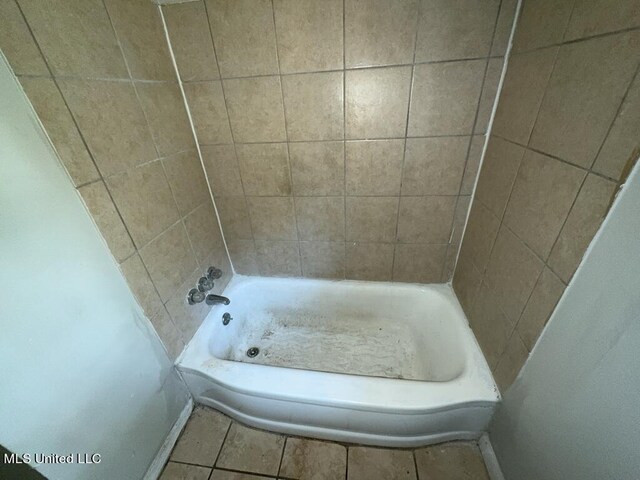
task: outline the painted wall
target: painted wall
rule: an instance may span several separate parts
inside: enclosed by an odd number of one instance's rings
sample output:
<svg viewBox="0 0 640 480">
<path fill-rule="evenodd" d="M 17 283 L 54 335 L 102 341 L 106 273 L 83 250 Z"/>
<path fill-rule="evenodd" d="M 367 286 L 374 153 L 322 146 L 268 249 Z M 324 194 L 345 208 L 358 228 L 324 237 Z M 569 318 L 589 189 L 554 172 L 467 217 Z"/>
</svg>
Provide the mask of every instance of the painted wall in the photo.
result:
<svg viewBox="0 0 640 480">
<path fill-rule="evenodd" d="M 58 160 L 36 117 L 4 58 L 0 56 L 0 286 L 0 373 L 0 443 L 15 453 L 48 454 L 99 453 L 103 461 L 97 465 L 39 465 L 38 470 L 51 479 L 141 479 L 188 400 L 188 394 L 159 339 L 137 303 L 67 174 Z"/>
<path fill-rule="evenodd" d="M 640 412 L 638 405 L 640 389 L 640 230 L 640 167 L 637 165 L 570 284 L 520 375 L 507 394 L 490 427 L 490 437 L 506 478 L 516 480 L 599 480 L 603 479 L 636 480 L 640 471 Z"/>
</svg>

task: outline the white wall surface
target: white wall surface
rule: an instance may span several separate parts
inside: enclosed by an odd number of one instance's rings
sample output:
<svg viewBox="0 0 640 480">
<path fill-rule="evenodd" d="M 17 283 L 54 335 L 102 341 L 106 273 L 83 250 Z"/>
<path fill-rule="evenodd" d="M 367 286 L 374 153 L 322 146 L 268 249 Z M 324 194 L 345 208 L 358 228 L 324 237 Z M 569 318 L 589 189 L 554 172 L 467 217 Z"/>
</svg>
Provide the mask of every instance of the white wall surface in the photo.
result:
<svg viewBox="0 0 640 480">
<path fill-rule="evenodd" d="M 629 179 L 558 306 L 519 377 L 508 392 L 490 428 L 490 437 L 507 480 L 628 480 L 640 479 L 640 163 Z"/>
<path fill-rule="evenodd" d="M 141 478 L 188 400 L 188 394 L 157 337 L 133 297 L 101 237 L 57 158 L 18 84 L 0 53 L 0 443 L 17 453 L 98 453 L 103 457 L 100 465 L 39 465 L 38 470 L 51 479 L 98 479 L 121 480 Z"/>
</svg>

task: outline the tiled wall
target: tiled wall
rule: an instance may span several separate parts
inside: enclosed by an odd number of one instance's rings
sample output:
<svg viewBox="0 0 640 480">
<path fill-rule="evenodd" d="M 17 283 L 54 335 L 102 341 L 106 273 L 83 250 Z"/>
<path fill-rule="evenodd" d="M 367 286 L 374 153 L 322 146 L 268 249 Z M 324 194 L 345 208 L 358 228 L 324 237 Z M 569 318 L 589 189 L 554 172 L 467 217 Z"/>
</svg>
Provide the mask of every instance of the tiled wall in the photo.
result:
<svg viewBox="0 0 640 480">
<path fill-rule="evenodd" d="M 234 266 L 239 273 L 421 282 L 441 282 L 450 278 L 475 178 L 516 4 L 515 0 L 324 0 L 206 0 L 163 6 L 163 11 Z"/>
<path fill-rule="evenodd" d="M 0 45 L 29 97 L 57 151 L 132 289 L 172 356 L 177 355 L 209 310 L 204 304 L 193 307 L 186 306 L 185 295 L 210 264 L 220 266 L 227 274 L 217 285 L 217 290 L 223 289 L 231 271 L 168 50 L 157 6 L 146 0 L 0 0 Z"/>
<path fill-rule="evenodd" d="M 640 141 L 640 5 L 637 0 L 596 1 L 582 0 L 524 0 L 504 84 L 453 282 L 456 291 L 501 388 L 506 389 L 517 375 L 605 215 L 626 165 L 638 157 Z"/>
</svg>

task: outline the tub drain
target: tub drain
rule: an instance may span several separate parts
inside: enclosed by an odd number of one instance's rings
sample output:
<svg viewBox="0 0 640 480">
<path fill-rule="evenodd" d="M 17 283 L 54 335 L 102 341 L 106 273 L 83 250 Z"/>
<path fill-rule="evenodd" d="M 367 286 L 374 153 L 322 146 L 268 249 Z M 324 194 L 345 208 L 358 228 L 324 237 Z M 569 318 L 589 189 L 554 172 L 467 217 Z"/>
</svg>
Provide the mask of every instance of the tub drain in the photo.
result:
<svg viewBox="0 0 640 480">
<path fill-rule="evenodd" d="M 256 357 L 259 353 L 259 348 L 255 347 L 252 347 L 247 350 L 246 355 L 251 358 Z"/>
</svg>

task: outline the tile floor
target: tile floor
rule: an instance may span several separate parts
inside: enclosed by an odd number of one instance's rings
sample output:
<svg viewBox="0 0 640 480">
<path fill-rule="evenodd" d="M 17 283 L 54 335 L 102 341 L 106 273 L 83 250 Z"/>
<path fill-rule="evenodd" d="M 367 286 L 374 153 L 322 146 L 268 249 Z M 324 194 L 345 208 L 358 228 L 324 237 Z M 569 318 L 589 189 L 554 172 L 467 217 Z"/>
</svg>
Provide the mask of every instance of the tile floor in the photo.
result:
<svg viewBox="0 0 640 480">
<path fill-rule="evenodd" d="M 321 480 L 489 480 L 479 449 L 474 442 L 453 442 L 415 449 L 390 449 L 350 445 L 282 435 L 247 427 L 212 409 L 200 406 L 195 408 L 171 455 L 160 480 L 257 480 L 267 478 L 276 479 Z"/>
</svg>

